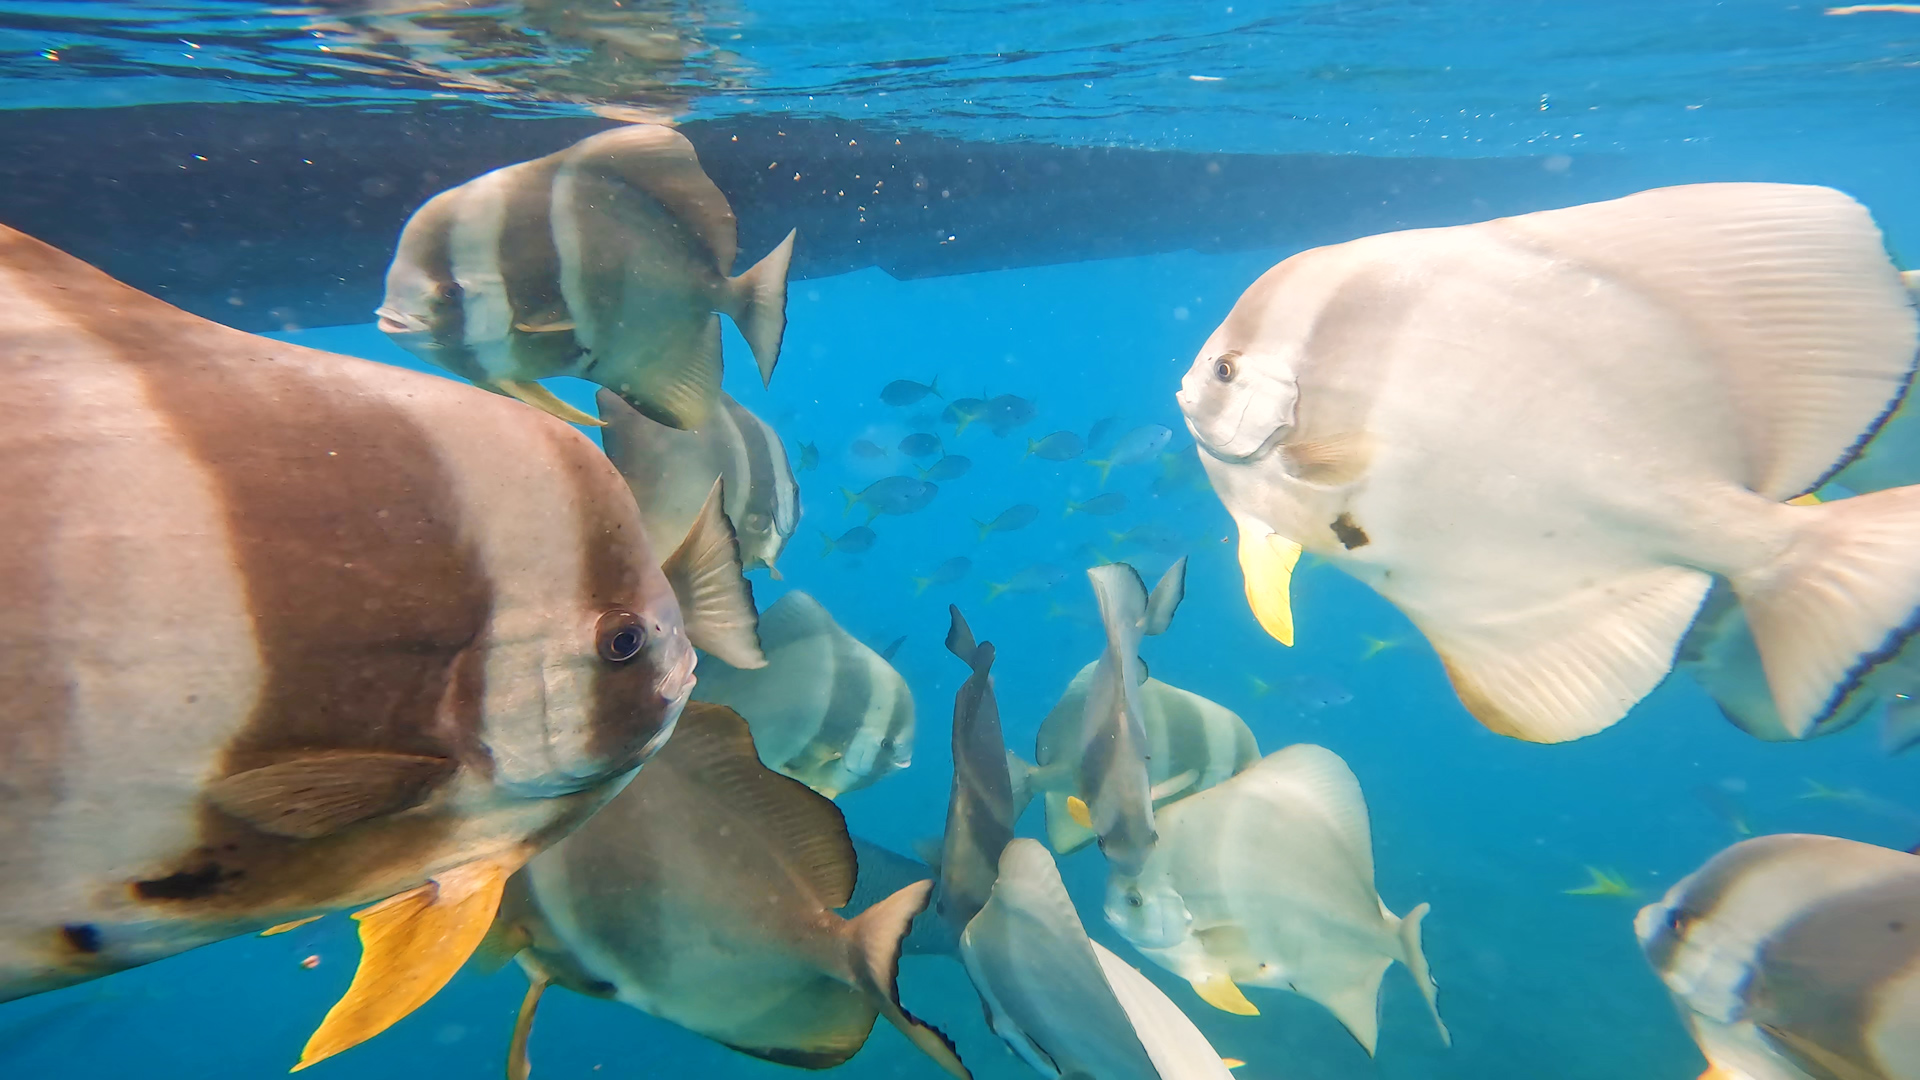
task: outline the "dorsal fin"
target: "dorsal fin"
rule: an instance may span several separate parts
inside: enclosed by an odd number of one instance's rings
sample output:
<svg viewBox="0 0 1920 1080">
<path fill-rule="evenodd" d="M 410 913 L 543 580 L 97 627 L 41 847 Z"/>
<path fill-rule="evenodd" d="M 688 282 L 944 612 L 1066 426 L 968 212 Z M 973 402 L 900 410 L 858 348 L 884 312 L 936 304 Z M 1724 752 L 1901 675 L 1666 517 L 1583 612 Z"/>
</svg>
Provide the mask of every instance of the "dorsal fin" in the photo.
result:
<svg viewBox="0 0 1920 1080">
<path fill-rule="evenodd" d="M 1359 865 L 1368 881 L 1373 881 L 1373 861 L 1368 810 L 1362 790 L 1350 767 L 1335 753 L 1317 745 L 1297 744 L 1275 752 L 1255 766 L 1269 782 L 1284 785 L 1308 797 Z"/>
<path fill-rule="evenodd" d="M 1187 559 L 1185 555 L 1167 570 L 1148 597 L 1146 610 L 1142 623 L 1143 634 L 1151 636 L 1160 634 L 1166 630 L 1184 596 L 1185 578 Z"/>
<path fill-rule="evenodd" d="M 657 756 L 670 770 L 714 795 L 718 803 L 751 823 L 758 840 L 777 852 L 783 864 L 829 908 L 843 907 L 853 895 L 857 871 L 856 855 L 841 812 L 832 802 L 801 783 L 767 769 L 760 761 L 746 722 L 729 707 L 701 702 L 688 703 L 673 736 Z"/>
<path fill-rule="evenodd" d="M 744 576 L 736 534 L 723 509 L 724 481 L 717 478 L 685 538 L 661 566 L 679 603 L 689 641 L 738 669 L 757 669 L 767 665 L 758 634 L 758 616 L 749 582 Z"/>
</svg>

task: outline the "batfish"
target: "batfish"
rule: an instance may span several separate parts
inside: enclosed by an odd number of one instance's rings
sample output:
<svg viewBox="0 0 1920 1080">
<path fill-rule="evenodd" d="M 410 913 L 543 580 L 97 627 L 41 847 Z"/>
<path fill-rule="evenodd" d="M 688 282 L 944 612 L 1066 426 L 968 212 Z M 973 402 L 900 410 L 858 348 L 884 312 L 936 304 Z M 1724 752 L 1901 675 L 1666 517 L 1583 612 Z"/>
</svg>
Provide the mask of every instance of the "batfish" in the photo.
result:
<svg viewBox="0 0 1920 1080">
<path fill-rule="evenodd" d="M 545 157 L 497 169 L 435 196 L 419 208 L 404 226 L 377 318 L 380 329 L 418 358 L 576 423 L 595 424 L 598 420 L 565 404 L 534 380 L 569 374 L 604 385 L 652 420 L 678 429 L 699 429 L 721 404 L 722 351 L 719 312 L 732 317 L 755 356 L 764 383 L 772 377 L 785 327 L 786 281 L 794 234 L 739 277 L 728 277 L 737 249 L 735 216 L 685 138 L 667 126 L 636 124 L 602 132 Z"/>
<path fill-rule="evenodd" d="M 1210 700 L 1149 677 L 1137 690 L 1153 802 L 1156 810 L 1167 803 L 1217 785 L 1261 759 L 1255 736 L 1236 713 Z M 1068 804 L 1076 787 L 1074 751 L 1083 743 L 1088 692 L 1098 669 L 1098 661 L 1083 667 L 1042 722 L 1036 741 L 1036 759 L 1046 764 L 1034 767 L 1015 758 L 1010 761 L 1016 777 L 1016 802 L 1023 806 L 1033 792 L 1043 795 L 1049 844 L 1059 856 L 1070 854 L 1095 838 L 1092 831 L 1078 822 Z"/>
<path fill-rule="evenodd" d="M 955 696 L 952 735 L 953 776 L 942 848 L 936 911 L 955 939 L 985 904 L 993 891 L 1002 851 L 1011 840 L 1021 805 L 1015 803 L 1008 768 L 1008 757 L 990 676 L 995 651 L 991 642 L 977 642 L 957 606 L 949 606 L 950 628 L 945 643 L 949 651 L 969 665 L 970 675 Z"/>
<path fill-rule="evenodd" d="M 911 692 L 897 671 L 869 647 L 842 629 L 820 603 L 804 592 L 791 591 L 759 615 L 759 637 L 768 663 L 755 670 L 740 669 L 709 655 L 702 663 L 697 698 L 730 706 L 747 718 L 763 761 L 773 770 L 797 779 L 830 798 L 865 787 L 911 763 L 915 712 Z"/>
<path fill-rule="evenodd" d="M 0 230 L 0 599 L 0 999 L 63 987 L 249 931 L 380 900 L 357 915 L 365 953 L 351 987 L 307 1045 L 300 1068 L 367 1039 L 433 996 L 477 945 L 513 869 L 596 810 L 668 736 L 691 689 L 694 652 L 625 483 L 589 439 L 557 420 L 450 380 L 307 349 L 221 327 L 142 294 L 23 234 Z"/>
<path fill-rule="evenodd" d="M 648 420 L 610 391 L 602 389 L 596 397 L 606 451 L 631 487 L 651 536 L 657 539 L 686 535 L 715 479 L 724 480 L 726 497 L 723 508 L 737 536 L 745 568 L 765 567 L 778 579 L 775 563 L 797 527 L 800 515 L 797 485 L 779 434 L 729 396 L 722 394 L 721 405 L 698 430 L 680 430 Z"/>
<path fill-rule="evenodd" d="M 856 852 L 834 803 L 761 765 L 745 721 L 723 705 L 689 705 L 675 737 L 606 808 L 515 875 L 486 948 L 491 959 L 516 954 L 532 983 L 513 1036 L 508 1075 L 523 1080 L 529 1073 L 526 1048 L 540 995 L 548 983 L 635 1007 L 747 1054 L 788 1065 L 819 1069 L 841 1064 L 858 1051 L 881 1014 L 956 1078 L 969 1077 L 949 1039 L 904 1011 L 895 984 L 902 938 L 929 900 L 931 881 L 914 882 L 848 921 L 833 913 L 854 894 Z"/>
<path fill-rule="evenodd" d="M 1438 649 L 1463 704 L 1491 730 L 1538 742 L 1571 740 L 1611 726 L 1663 679 L 1715 576 L 1726 578 L 1746 613 L 1784 729 L 1803 733 L 1832 717 L 1864 675 L 1920 621 L 1920 488 L 1900 488 L 1817 505 L 1788 505 L 1846 465 L 1904 393 L 1914 367 L 1920 319 L 1866 209 L 1827 187 L 1704 183 L 1471 225 L 1386 234 L 1302 253 L 1271 269 L 1243 295 L 1186 374 L 1178 399 L 1215 489 L 1238 524 L 1247 595 L 1262 624 L 1283 643 L 1293 639 L 1287 581 L 1303 548 L 1341 567 L 1399 606 Z"/>
<path fill-rule="evenodd" d="M 1920 856 L 1827 836 L 1786 834 L 1754 838 L 1725 849 L 1638 914 L 1635 927 L 1646 957 L 1667 987 L 1710 1067 L 1701 1080 L 1916 1080 L 1920 1066 Z"/>
<path fill-rule="evenodd" d="M 1116 1080 L 1221 1080 L 1230 1073 L 1197 1029 L 1150 982 L 1088 938 L 1050 855 L 1036 840 L 1014 839 L 1000 856 L 998 876 L 989 899 L 961 936 L 961 956 L 994 1030 L 1015 1054 L 1046 1078 Z"/>
<path fill-rule="evenodd" d="M 1168 806 L 1159 818 L 1161 838 L 1139 875 L 1111 874 L 1105 904 L 1105 917 L 1136 949 L 1190 983 L 1203 999 L 1226 1012 L 1257 1014 L 1237 984 L 1289 989 L 1327 1006 L 1371 1056 L 1378 1037 L 1377 999 L 1383 974 L 1395 959 L 1408 966 L 1432 1012 L 1444 1043 L 1451 1041 L 1438 1012 L 1435 987 L 1421 945 L 1421 925 L 1429 907 L 1422 903 L 1402 919 L 1389 912 L 1376 892 L 1368 812 L 1358 781 L 1340 758 L 1324 748 L 1303 744 L 1282 749 L 1219 786 Z"/>
</svg>

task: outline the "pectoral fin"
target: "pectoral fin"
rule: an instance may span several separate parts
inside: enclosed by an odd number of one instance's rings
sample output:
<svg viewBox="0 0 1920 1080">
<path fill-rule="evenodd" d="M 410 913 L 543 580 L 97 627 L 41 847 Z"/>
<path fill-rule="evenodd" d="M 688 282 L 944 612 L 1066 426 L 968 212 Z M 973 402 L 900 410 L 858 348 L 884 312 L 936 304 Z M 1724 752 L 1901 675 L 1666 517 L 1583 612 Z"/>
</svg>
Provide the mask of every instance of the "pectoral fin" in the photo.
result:
<svg viewBox="0 0 1920 1080">
<path fill-rule="evenodd" d="M 491 386 L 507 395 L 569 423 L 594 427 L 605 426 L 605 422 L 597 417 L 582 411 L 562 400 L 540 383 L 530 380 L 495 379 Z"/>
<path fill-rule="evenodd" d="M 261 932 L 259 936 L 263 937 L 274 936 L 288 932 L 318 920 L 324 915 L 314 915 L 279 924 Z"/>
<path fill-rule="evenodd" d="M 261 831 L 275 835 L 307 840 L 326 836 L 356 823 L 416 806 L 454 771 L 454 763 L 444 758 L 379 752 L 329 751 L 306 755 L 232 775 L 209 784 L 204 793 L 211 805 Z"/>
<path fill-rule="evenodd" d="M 716 479 L 688 534 L 661 566 L 681 608 L 686 631 L 692 643 L 738 669 L 755 669 L 767 666 L 758 635 L 758 616 L 749 582 L 744 577 L 735 530 L 723 511 L 724 480 Z"/>
<path fill-rule="evenodd" d="M 1259 1015 L 1259 1011 L 1244 995 L 1230 977 L 1215 974 L 1192 982 L 1191 987 L 1204 1001 L 1217 1009 L 1238 1015 L 1251 1016 Z"/>
<path fill-rule="evenodd" d="M 1198 770 L 1188 769 L 1155 785 L 1150 789 L 1149 798 L 1156 803 L 1181 792 L 1193 785 L 1199 778 Z"/>
<path fill-rule="evenodd" d="M 1294 641 L 1294 628 L 1290 605 L 1290 580 L 1302 550 L 1298 544 L 1266 531 L 1256 523 L 1241 522 L 1240 527 L 1239 560 L 1243 573 L 1245 591 L 1250 607 L 1261 625 L 1273 638 L 1290 647 Z"/>
<path fill-rule="evenodd" d="M 333 1007 L 304 1047 L 296 1072 L 378 1035 L 426 1002 L 448 982 L 485 936 L 498 910 L 506 880 L 526 861 L 524 852 L 467 863 L 441 874 L 422 886 L 397 895 L 354 914 L 361 927 L 362 958 L 347 992 Z"/>
</svg>

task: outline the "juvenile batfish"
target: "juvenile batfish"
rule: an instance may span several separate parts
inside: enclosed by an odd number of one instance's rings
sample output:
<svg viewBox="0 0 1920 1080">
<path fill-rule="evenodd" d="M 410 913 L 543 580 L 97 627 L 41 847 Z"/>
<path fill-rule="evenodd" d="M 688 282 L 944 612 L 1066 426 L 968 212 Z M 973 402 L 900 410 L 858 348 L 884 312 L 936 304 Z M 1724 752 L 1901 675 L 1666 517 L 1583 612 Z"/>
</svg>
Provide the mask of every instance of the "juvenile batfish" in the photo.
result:
<svg viewBox="0 0 1920 1080">
<path fill-rule="evenodd" d="M 1067 461 L 1078 457 L 1085 451 L 1085 443 L 1077 434 L 1065 430 L 1052 433 L 1039 440 L 1029 440 L 1026 455 L 1052 461 Z"/>
<path fill-rule="evenodd" d="M 1846 463 L 1904 391 L 1915 361 L 1920 321 L 1866 209 L 1833 189 L 1777 184 L 1706 184 L 1645 191 L 1622 199 L 1464 226 L 1380 235 L 1295 255 L 1261 277 L 1203 347 L 1178 396 L 1214 487 L 1237 523 L 1249 602 L 1271 635 L 1290 643 L 1289 576 L 1302 548 L 1349 571 L 1401 608 L 1437 648 L 1462 703 L 1491 730 L 1538 742 L 1568 741 L 1611 726 L 1663 679 L 1715 576 L 1729 580 L 1751 626 L 1783 730 L 1799 736 L 1830 719 L 1863 676 L 1909 632 L 1920 596 L 1920 488 L 1902 488 L 1816 505 L 1788 505 Z"/>
<path fill-rule="evenodd" d="M 973 521 L 978 531 L 977 541 L 983 541 L 990 533 L 1016 531 L 1024 528 L 1038 518 L 1039 510 L 1037 506 L 1023 503 L 1009 507 L 994 518 L 987 522 Z"/>
<path fill-rule="evenodd" d="M 740 670 L 710 657 L 703 658 L 695 698 L 730 706 L 747 719 L 764 762 L 774 770 L 798 780 L 831 798 L 869 785 L 911 762 L 915 717 L 912 695 L 900 674 L 869 647 L 842 629 L 816 600 L 804 592 L 791 591 L 760 615 L 759 634 L 768 665 L 756 670 Z"/>
<path fill-rule="evenodd" d="M 1920 911 L 1920 856 L 1827 836 L 1787 834 L 1754 838 L 1725 849 L 1639 914 L 1635 926 L 1646 958 L 1671 992 L 1683 1019 L 1711 1066 L 1701 1080 L 1913 1080 L 1920 1077 L 1920 936 L 1915 933 L 1915 913 Z"/>
<path fill-rule="evenodd" d="M 1377 1044 L 1379 987 L 1385 971 L 1395 959 L 1408 967 L 1434 1015 L 1443 1042 L 1451 1042 L 1437 1010 L 1436 992 L 1421 945 L 1420 927 L 1429 907 L 1421 903 L 1403 920 L 1389 912 L 1375 890 L 1368 812 L 1357 780 L 1337 754 L 1305 743 L 1283 749 L 1218 786 L 1166 807 L 1157 819 L 1161 838 L 1139 875 L 1116 872 L 1110 877 L 1104 910 L 1109 924 L 1146 956 L 1188 982 L 1205 1001 L 1228 1012 L 1257 1014 L 1235 984 L 1291 989 L 1330 1009 L 1371 1056 Z"/>
<path fill-rule="evenodd" d="M 1165 804 L 1215 786 L 1261 760 L 1255 737 L 1241 717 L 1215 702 L 1150 677 L 1138 687 L 1139 714 L 1145 739 L 1148 775 L 1156 811 Z M 1091 830 L 1076 821 L 1066 802 L 1076 791 L 1074 754 L 1083 741 L 1087 698 L 1099 661 L 1082 667 L 1040 726 L 1034 753 L 1039 766 L 1016 762 L 1016 787 L 1044 797 L 1048 840 L 1056 854 L 1067 856 L 1095 838 Z"/>
<path fill-rule="evenodd" d="M 1104 485 L 1112 468 L 1121 465 L 1139 464 L 1153 459 L 1166 445 L 1171 437 L 1171 430 L 1155 423 L 1136 428 L 1121 436 L 1104 459 L 1087 461 L 1100 470 L 1100 483 Z"/>
<path fill-rule="evenodd" d="M 680 429 L 699 428 L 721 401 L 722 347 L 718 314 L 731 317 L 749 344 L 765 383 L 775 367 L 785 327 L 786 282 L 794 234 L 739 277 L 728 277 L 736 255 L 736 222 L 726 199 L 703 171 L 691 144 L 671 127 L 635 124 L 597 134 L 546 157 L 498 169 L 433 197 L 416 211 L 403 229 L 378 318 L 380 329 L 417 357 L 576 423 L 595 420 L 565 405 L 533 380 L 569 374 L 601 384 L 656 422 Z"/>
<path fill-rule="evenodd" d="M 911 883 L 848 921 L 833 913 L 852 897 L 856 881 L 856 853 L 839 811 L 830 801 L 762 767 L 745 723 L 726 707 L 689 705 L 676 736 L 605 809 L 514 876 L 487 949 L 494 959 L 517 954 L 532 984 L 514 1033 L 508 1075 L 523 1079 L 531 1073 L 526 1049 L 540 993 L 550 982 L 589 996 L 619 1001 L 757 1058 L 814 1069 L 833 1067 L 856 1054 L 881 1015 L 956 1078 L 969 1076 L 948 1039 L 904 1010 L 895 984 L 902 939 L 928 900 L 932 882 Z"/>
<path fill-rule="evenodd" d="M 1183 557 L 1167 571 L 1149 594 L 1136 569 L 1125 563 L 1088 569 L 1106 637 L 1106 646 L 1089 679 L 1077 742 L 1046 758 L 1072 771 L 1072 795 L 1081 801 L 1085 827 L 1095 833 L 1103 853 L 1117 874 L 1138 874 L 1156 841 L 1153 806 L 1155 796 L 1147 759 L 1151 745 L 1146 735 L 1140 689 L 1147 676 L 1137 653 L 1143 636 L 1164 633 L 1184 596 L 1186 561 Z"/>
<path fill-rule="evenodd" d="M 724 480 L 724 510 L 735 531 L 745 568 L 766 567 L 778 578 L 775 563 L 798 525 L 800 511 L 797 486 L 781 439 L 774 430 L 728 395 L 721 395 L 721 405 L 698 430 L 678 430 L 648 420 L 611 392 L 601 389 L 597 398 L 599 416 L 606 426 L 602 436 L 606 452 L 628 482 L 655 545 L 675 542 L 688 531 L 715 479 Z"/>
<path fill-rule="evenodd" d="M 675 600 L 622 478 L 591 441 L 559 421 L 458 382 L 291 345 L 222 327 L 145 296 L 29 237 L 0 228 L 0 391 L 10 410 L 0 434 L 0 897 L 0 1000 L 68 986 L 225 938 L 379 901 L 357 915 L 365 952 L 351 987 L 307 1045 L 301 1068 L 374 1035 L 432 996 L 465 960 L 492 918 L 504 880 L 540 847 L 593 813 L 668 736 L 692 685 L 693 657 Z"/>
<path fill-rule="evenodd" d="M 1222 1080 L 1231 1074 L 1197 1030 L 1151 983 L 1088 938 L 1051 857 L 1037 841 L 1013 839 L 1001 856 L 990 899 L 961 936 L 961 956 L 995 1032 L 1020 1058 L 1046 1078 L 1114 1080 Z"/>
</svg>

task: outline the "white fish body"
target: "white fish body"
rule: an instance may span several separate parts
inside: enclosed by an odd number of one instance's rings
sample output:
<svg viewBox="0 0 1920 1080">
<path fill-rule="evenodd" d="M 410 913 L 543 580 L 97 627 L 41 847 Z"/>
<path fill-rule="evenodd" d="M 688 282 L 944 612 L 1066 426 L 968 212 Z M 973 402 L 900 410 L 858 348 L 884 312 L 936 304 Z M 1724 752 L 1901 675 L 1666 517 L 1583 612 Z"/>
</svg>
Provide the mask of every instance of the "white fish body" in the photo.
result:
<svg viewBox="0 0 1920 1080">
<path fill-rule="evenodd" d="M 993 894 L 960 935 L 960 956 L 985 1006 L 990 1026 L 1015 1053 L 1044 1077 L 1096 1077 L 1100 1080 L 1156 1080 L 1161 1077 L 1129 1014 L 1115 994 L 1074 909 L 1050 854 L 1036 841 L 1016 838 L 1002 852 Z"/>
<path fill-rule="evenodd" d="M 422 359 L 575 422 L 594 423 L 532 382 L 557 374 L 585 377 L 619 394 L 643 414 L 668 426 L 697 429 L 720 403 L 721 343 L 717 312 L 731 315 L 754 352 L 764 381 L 770 378 L 784 333 L 786 280 L 793 236 L 739 277 L 729 277 L 737 250 L 735 215 L 683 136 L 663 125 L 634 124 L 596 134 L 551 155 L 495 170 L 436 196 L 416 211 L 403 229 L 378 318 L 381 329 Z"/>
<path fill-rule="evenodd" d="M 1192 984 L 1205 1000 L 1229 1011 L 1253 1012 L 1235 984 L 1292 989 L 1331 1010 L 1370 1054 L 1377 1043 L 1377 998 L 1382 975 L 1396 959 L 1410 968 L 1446 1041 L 1420 939 L 1424 903 L 1401 919 L 1387 909 L 1375 890 L 1368 814 L 1357 780 L 1336 754 L 1304 743 L 1277 752 L 1218 786 L 1166 807 L 1159 818 L 1161 838 L 1140 875 L 1112 875 L 1104 908 L 1109 923 L 1144 954 Z"/>
<path fill-rule="evenodd" d="M 1832 837 L 1788 834 L 1753 838 L 1724 850 L 1639 913 L 1635 925 L 1643 950 L 1712 1066 L 1707 1076 L 1722 1080 L 1920 1080 L 1920 946 L 1910 921 L 1920 910 L 1920 856 Z"/>
<path fill-rule="evenodd" d="M 1089 941 L 1109 985 L 1127 1015 L 1162 1080 L 1226 1080 L 1232 1075 L 1226 1064 L 1190 1019 L 1156 986 L 1141 973 L 1096 941 Z"/>
<path fill-rule="evenodd" d="M 915 718 L 912 694 L 900 674 L 876 652 L 840 627 L 820 603 L 804 592 L 791 591 L 760 614 L 759 633 L 767 665 L 753 670 L 738 669 L 707 655 L 702 661 L 694 699 L 728 705 L 746 718 L 763 762 L 771 769 L 798 780 L 830 798 L 866 786 L 911 763 Z"/>
<path fill-rule="evenodd" d="M 1238 714 L 1208 699 L 1150 677 L 1138 689 L 1142 725 L 1146 740 L 1149 778 L 1156 808 L 1215 786 L 1261 759 L 1254 735 Z M 1087 693 L 1099 661 L 1083 666 L 1043 721 L 1035 744 L 1038 767 L 1017 765 L 1027 776 L 1028 791 L 1044 796 L 1049 845 L 1062 857 L 1094 840 L 1094 833 L 1075 822 L 1066 807 L 1066 797 L 1074 793 L 1070 753 L 1080 742 Z"/>
<path fill-rule="evenodd" d="M 1783 506 L 1840 467 L 1904 390 L 1920 336 L 1913 305 L 1865 209 L 1831 189 L 1765 184 L 1713 184 L 1655 190 L 1607 202 L 1464 226 L 1375 236 L 1294 256 L 1260 278 L 1203 348 L 1179 395 L 1214 488 L 1238 523 L 1249 601 L 1274 636 L 1291 641 L 1287 580 L 1302 548 L 1337 564 L 1398 605 L 1435 645 L 1465 706 L 1492 730 L 1535 741 L 1564 741 L 1607 728 L 1661 681 L 1714 575 L 1729 578 L 1747 611 L 1785 728 L 1804 732 L 1832 712 L 1876 653 L 1903 634 L 1920 599 L 1920 490 L 1905 488 L 1818 506 Z"/>
</svg>

